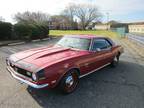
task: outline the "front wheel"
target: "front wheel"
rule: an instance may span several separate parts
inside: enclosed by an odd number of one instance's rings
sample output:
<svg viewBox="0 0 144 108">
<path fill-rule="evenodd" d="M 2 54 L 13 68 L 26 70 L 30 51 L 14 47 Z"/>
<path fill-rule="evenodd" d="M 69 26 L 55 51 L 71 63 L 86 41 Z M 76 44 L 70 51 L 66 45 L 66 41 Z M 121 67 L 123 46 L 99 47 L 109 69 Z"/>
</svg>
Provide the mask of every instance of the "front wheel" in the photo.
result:
<svg viewBox="0 0 144 108">
<path fill-rule="evenodd" d="M 61 90 L 63 93 L 67 93 L 68 94 L 73 92 L 76 88 L 78 84 L 79 80 L 78 72 L 77 71 L 73 69 L 73 70 L 70 71 L 65 75 L 64 76 L 61 80 L 59 85 Z"/>
</svg>

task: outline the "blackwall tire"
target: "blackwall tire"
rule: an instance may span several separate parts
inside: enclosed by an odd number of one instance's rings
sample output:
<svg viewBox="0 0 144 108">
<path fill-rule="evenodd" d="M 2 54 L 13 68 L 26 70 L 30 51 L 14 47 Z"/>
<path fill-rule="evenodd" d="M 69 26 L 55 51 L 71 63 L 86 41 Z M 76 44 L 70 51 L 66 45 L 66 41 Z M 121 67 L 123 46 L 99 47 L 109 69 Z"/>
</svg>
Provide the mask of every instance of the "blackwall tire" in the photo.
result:
<svg viewBox="0 0 144 108">
<path fill-rule="evenodd" d="M 73 69 L 74 70 L 69 70 L 71 71 L 67 72 L 67 74 L 65 74 L 63 78 L 61 80 L 59 85 L 60 89 L 63 93 L 67 94 L 71 93 L 76 90 L 79 80 L 79 76 L 77 70 Z"/>
<path fill-rule="evenodd" d="M 114 57 L 112 62 L 111 63 L 111 67 L 116 67 L 119 63 L 119 55 L 118 55 Z"/>
</svg>

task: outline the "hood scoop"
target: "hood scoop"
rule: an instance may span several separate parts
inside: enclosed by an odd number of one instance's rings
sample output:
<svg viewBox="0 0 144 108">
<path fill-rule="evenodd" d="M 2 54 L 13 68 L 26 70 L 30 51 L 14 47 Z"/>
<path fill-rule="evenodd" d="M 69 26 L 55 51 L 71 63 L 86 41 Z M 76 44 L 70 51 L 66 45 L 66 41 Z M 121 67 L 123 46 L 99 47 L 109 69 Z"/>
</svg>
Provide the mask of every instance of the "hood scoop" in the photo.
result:
<svg viewBox="0 0 144 108">
<path fill-rule="evenodd" d="M 70 50 L 69 49 L 69 48 L 65 49 L 61 49 L 53 52 L 49 52 L 49 53 L 43 55 L 36 58 L 37 59 L 49 56 L 55 54 L 60 53 L 66 51 Z"/>
</svg>

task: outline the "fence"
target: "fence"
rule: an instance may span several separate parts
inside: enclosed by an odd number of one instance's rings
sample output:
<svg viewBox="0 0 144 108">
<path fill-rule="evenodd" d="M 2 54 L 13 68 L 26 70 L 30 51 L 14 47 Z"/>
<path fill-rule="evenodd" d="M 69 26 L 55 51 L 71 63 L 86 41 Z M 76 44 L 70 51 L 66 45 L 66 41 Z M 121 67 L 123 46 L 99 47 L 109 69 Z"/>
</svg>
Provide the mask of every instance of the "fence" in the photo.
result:
<svg viewBox="0 0 144 108">
<path fill-rule="evenodd" d="M 127 29 L 124 27 L 120 27 L 118 28 L 112 28 L 111 30 L 118 33 L 120 35 L 117 35 L 121 38 L 125 37 L 127 32 Z"/>
<path fill-rule="evenodd" d="M 133 40 L 144 45 L 144 34 L 138 34 L 132 33 L 128 33 L 126 34 L 127 38 L 128 38 Z"/>
</svg>

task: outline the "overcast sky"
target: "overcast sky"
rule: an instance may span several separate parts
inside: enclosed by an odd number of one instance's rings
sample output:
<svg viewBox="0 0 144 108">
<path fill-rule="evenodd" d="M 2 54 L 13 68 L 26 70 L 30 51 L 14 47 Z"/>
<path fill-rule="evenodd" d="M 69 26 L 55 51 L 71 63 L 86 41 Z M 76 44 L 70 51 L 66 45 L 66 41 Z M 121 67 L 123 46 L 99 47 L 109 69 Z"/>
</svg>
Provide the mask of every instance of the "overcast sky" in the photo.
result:
<svg viewBox="0 0 144 108">
<path fill-rule="evenodd" d="M 53 15 L 55 14 L 59 14 L 69 3 L 89 3 L 96 4 L 101 12 L 103 13 L 103 21 L 106 21 L 106 14 L 108 11 L 110 18 L 110 20 L 115 20 L 123 22 L 131 22 L 144 21 L 144 0 L 0 0 L 0 16 L 1 16 L 7 21 L 13 22 L 13 16 L 18 12 L 22 12 L 29 11 L 34 12 L 39 11 Z"/>
</svg>

